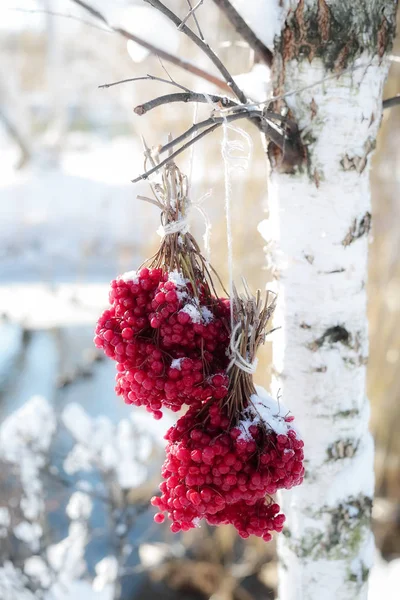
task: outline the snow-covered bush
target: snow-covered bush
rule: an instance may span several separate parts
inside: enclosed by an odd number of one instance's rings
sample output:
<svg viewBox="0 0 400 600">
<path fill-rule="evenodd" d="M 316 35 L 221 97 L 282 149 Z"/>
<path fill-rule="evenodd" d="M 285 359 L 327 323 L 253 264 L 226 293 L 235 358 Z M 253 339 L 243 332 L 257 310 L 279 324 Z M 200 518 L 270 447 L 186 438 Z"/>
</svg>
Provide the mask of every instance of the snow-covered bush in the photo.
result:
<svg viewBox="0 0 400 600">
<path fill-rule="evenodd" d="M 150 495 L 155 486 L 148 466 L 154 464 L 154 475 L 158 468 L 157 453 L 162 437 L 155 426 L 149 427 L 150 416 L 139 414 L 114 424 L 105 416 L 91 417 L 76 403 L 67 404 L 60 417 L 45 398 L 37 396 L 31 398 L 24 406 L 7 417 L 0 427 L 0 459 L 4 480 L 10 483 L 11 495 L 6 506 L 0 506 L 0 536 L 3 541 L 0 552 L 0 596 L 2 600 L 31 600 L 36 597 L 45 600 L 62 600 L 73 596 L 105 600 L 119 595 L 114 592 L 120 589 L 120 581 L 130 550 L 129 537 L 135 524 L 135 514 L 132 504 L 137 496 Z M 92 520 L 96 502 L 101 502 L 107 513 L 107 527 L 100 533 L 110 539 L 98 564 L 90 565 L 87 556 L 87 546 L 99 532 L 93 528 Z M 55 486 L 60 485 L 68 492 L 64 515 L 57 518 L 69 520 L 66 535 L 61 539 L 55 539 L 49 524 Z M 58 437 L 66 428 L 74 443 L 63 460 L 63 468 L 57 467 Z M 64 493 L 57 496 L 57 507 L 64 502 Z M 4 504 L 8 501 L 3 493 L 0 502 Z M 143 489 L 144 484 L 149 485 L 149 489 Z"/>
</svg>

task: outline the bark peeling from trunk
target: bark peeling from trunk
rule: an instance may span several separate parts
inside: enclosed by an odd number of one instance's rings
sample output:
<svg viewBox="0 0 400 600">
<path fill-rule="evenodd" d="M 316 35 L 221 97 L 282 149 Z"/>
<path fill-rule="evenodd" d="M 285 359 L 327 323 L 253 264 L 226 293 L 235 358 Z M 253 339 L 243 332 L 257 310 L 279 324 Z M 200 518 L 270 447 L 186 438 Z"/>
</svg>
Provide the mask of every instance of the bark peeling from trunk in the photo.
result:
<svg viewBox="0 0 400 600">
<path fill-rule="evenodd" d="M 387 72 L 384 54 L 390 48 L 394 31 L 396 2 L 387 0 L 286 0 L 281 36 L 276 38 L 273 70 L 274 96 L 302 90 L 279 101 L 276 110 L 280 110 L 284 104 L 299 126 L 305 150 L 305 163 L 301 166 L 287 165 L 279 150 L 270 144 L 269 219 L 258 227 L 272 253 L 279 297 L 274 324 L 282 328 L 274 333 L 273 356 L 273 391 L 280 390 L 293 412 L 305 442 L 306 476 L 303 486 L 282 493 L 281 500 L 288 526 L 278 542 L 280 559 L 280 600 L 366 600 L 368 574 L 372 561 L 374 544 L 370 528 L 370 520 L 373 492 L 373 441 L 368 429 L 369 405 L 365 392 L 366 367 L 368 348 L 365 283 L 367 275 L 368 236 L 371 222 L 369 167 L 382 111 L 382 91 Z"/>
</svg>

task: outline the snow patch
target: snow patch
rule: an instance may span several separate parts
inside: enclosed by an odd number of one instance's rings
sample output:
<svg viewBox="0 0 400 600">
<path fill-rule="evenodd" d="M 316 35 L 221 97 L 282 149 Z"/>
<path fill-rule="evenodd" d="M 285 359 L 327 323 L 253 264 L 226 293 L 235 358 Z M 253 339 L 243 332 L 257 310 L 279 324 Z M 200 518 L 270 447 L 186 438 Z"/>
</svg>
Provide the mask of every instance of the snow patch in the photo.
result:
<svg viewBox="0 0 400 600">
<path fill-rule="evenodd" d="M 30 577 L 38 582 L 42 588 L 47 589 L 50 587 L 52 580 L 50 572 L 48 566 L 44 560 L 40 556 L 34 555 L 25 560 L 24 567 L 24 573 Z"/>
<path fill-rule="evenodd" d="M 25 518 L 31 521 L 38 518 L 44 507 L 42 483 L 39 478 L 40 470 L 46 465 L 46 458 L 56 427 L 56 422 L 54 412 L 48 401 L 40 396 L 34 396 L 22 407 L 10 415 L 3 423 L 0 428 L 0 458 L 16 466 L 19 471 L 23 492 L 23 496 L 20 505 Z M 19 529 L 21 536 L 28 535 L 26 526 Z"/>
<path fill-rule="evenodd" d="M 3 600 L 35 600 L 35 595 L 25 587 L 26 579 L 21 571 L 14 566 L 10 561 L 6 561 L 0 568 L 0 598 Z"/>
<path fill-rule="evenodd" d="M 71 520 L 86 519 L 90 517 L 92 510 L 93 506 L 92 501 L 88 494 L 79 491 L 72 494 L 66 509 L 66 513 Z"/>
<path fill-rule="evenodd" d="M 232 0 L 232 4 L 241 15 L 263 44 L 272 50 L 274 47 L 274 40 L 275 36 L 280 34 L 285 14 L 281 0 Z"/>
<path fill-rule="evenodd" d="M 93 589 L 96 591 L 101 591 L 109 584 L 114 583 L 118 576 L 118 562 L 115 556 L 109 556 L 104 558 L 95 565 L 96 576 L 93 582 Z"/>
<path fill-rule="evenodd" d="M 251 440 L 252 436 L 248 429 L 253 425 L 257 425 L 263 423 L 271 429 L 277 434 L 287 435 L 288 431 L 293 428 L 290 423 L 285 422 L 285 417 L 288 412 L 282 403 L 279 403 L 270 396 L 265 389 L 260 386 L 256 386 L 257 394 L 251 395 L 251 403 L 243 412 L 244 419 L 241 420 L 238 425 L 242 432 L 238 439 Z"/>
<path fill-rule="evenodd" d="M 205 324 L 209 324 L 214 318 L 213 314 L 207 307 L 199 305 L 195 298 L 192 303 L 188 303 L 182 308 L 180 312 L 187 313 L 190 317 L 192 322 L 198 324 L 200 323 Z"/>
<path fill-rule="evenodd" d="M 170 281 L 174 283 L 176 287 L 186 287 L 189 282 L 189 280 L 183 277 L 183 274 L 177 270 L 173 270 L 175 271 L 171 271 L 168 275 L 168 281 Z"/>
<path fill-rule="evenodd" d="M 76 403 L 70 403 L 65 408 L 62 414 L 62 420 L 64 424 L 77 441 L 84 443 L 91 438 L 93 431 L 91 419 L 80 405 Z"/>
<path fill-rule="evenodd" d="M 139 279 L 135 270 L 130 270 L 132 271 L 126 272 L 117 278 L 125 282 L 132 282 L 136 284 L 140 283 L 139 282 Z"/>
<path fill-rule="evenodd" d="M 203 306 L 200 309 L 202 318 L 203 320 L 206 324 L 210 323 L 214 318 L 214 316 L 210 310 L 207 307 Z"/>
<path fill-rule="evenodd" d="M 195 517 L 192 522 L 194 526 L 194 527 L 199 528 L 201 527 L 200 522 L 201 524 L 201 518 L 197 517 Z"/>
<path fill-rule="evenodd" d="M 181 370 L 181 364 L 184 359 L 185 358 L 179 358 L 177 359 L 173 359 L 171 363 L 171 368 L 179 370 Z"/>
<path fill-rule="evenodd" d="M 192 304 L 187 304 L 181 309 L 180 313 L 186 313 L 189 315 L 192 322 L 198 324 L 202 322 L 202 317 L 201 313 L 197 307 Z"/>
<path fill-rule="evenodd" d="M 14 527 L 13 532 L 14 536 L 20 540 L 26 543 L 33 551 L 37 551 L 39 548 L 39 541 L 43 533 L 42 528 L 38 523 L 31 523 L 24 521 Z"/>
</svg>

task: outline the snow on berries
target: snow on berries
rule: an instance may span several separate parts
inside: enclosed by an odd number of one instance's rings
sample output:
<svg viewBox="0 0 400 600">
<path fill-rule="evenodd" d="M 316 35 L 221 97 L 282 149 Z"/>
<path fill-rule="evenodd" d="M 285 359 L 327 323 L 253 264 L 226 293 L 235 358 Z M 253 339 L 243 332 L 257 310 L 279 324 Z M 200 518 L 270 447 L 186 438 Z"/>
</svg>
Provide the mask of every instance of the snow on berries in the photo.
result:
<svg viewBox="0 0 400 600">
<path fill-rule="evenodd" d="M 116 362 L 116 393 L 128 404 L 145 407 L 157 419 L 162 418 L 164 408 L 182 414 L 166 434 L 166 457 L 161 474 L 160 495 L 151 499 L 158 511 L 153 520 L 161 524 L 168 516 L 172 532 L 186 531 L 200 525 L 202 520 L 211 525 L 232 524 L 244 539 L 253 534 L 266 541 L 283 529 L 285 518 L 271 496 L 281 489 L 288 489 L 301 483 L 304 476 L 303 443 L 293 424 L 293 418 L 280 402 L 273 400 L 265 390 L 254 385 L 252 377 L 255 370 L 257 349 L 266 337 L 266 327 L 276 304 L 267 296 L 264 304 L 259 293 L 253 297 L 244 281 L 245 293 L 240 296 L 233 286 L 233 298 L 220 298 L 216 293 L 211 271 L 194 238 L 188 231 L 186 213 L 188 206 L 187 181 L 172 162 L 164 167 L 162 185 L 152 186 L 157 199 L 151 203 L 160 206 L 163 238 L 156 256 L 137 272 L 130 271 L 111 282 L 108 307 L 97 321 L 94 343 Z"/>
</svg>

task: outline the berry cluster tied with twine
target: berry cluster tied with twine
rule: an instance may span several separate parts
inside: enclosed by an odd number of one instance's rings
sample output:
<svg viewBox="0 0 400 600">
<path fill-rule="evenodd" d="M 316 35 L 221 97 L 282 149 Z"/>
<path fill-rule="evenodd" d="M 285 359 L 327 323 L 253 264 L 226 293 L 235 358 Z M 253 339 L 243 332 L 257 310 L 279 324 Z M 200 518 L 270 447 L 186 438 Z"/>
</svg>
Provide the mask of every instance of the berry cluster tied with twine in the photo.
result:
<svg viewBox="0 0 400 600">
<path fill-rule="evenodd" d="M 110 306 L 100 317 L 96 329 L 95 345 L 117 362 L 116 391 L 129 404 L 143 406 L 159 420 L 165 407 L 178 412 L 186 405 L 188 409 L 166 433 L 166 459 L 162 468 L 161 495 L 151 499 L 158 511 L 154 520 L 160 524 L 168 514 L 173 532 L 186 531 L 199 525 L 202 518 L 211 525 L 232 524 L 244 539 L 253 533 L 269 542 L 272 531 L 282 531 L 285 517 L 272 497 L 279 489 L 288 489 L 301 483 L 304 475 L 303 458 L 303 443 L 292 424 L 293 417 L 263 389 L 253 384 L 257 349 L 265 340 L 266 328 L 275 304 L 268 294 L 264 303 L 259 293 L 254 298 L 244 282 L 245 292 L 241 296 L 233 286 L 231 299 L 218 297 L 213 281 L 216 274 L 203 257 L 195 240 L 189 232 L 187 219 L 190 206 L 186 179 L 172 162 L 164 168 L 162 185 L 152 185 L 156 204 L 161 210 L 161 245 L 156 255 L 140 271 L 126 273 L 111 283 Z"/>
</svg>

